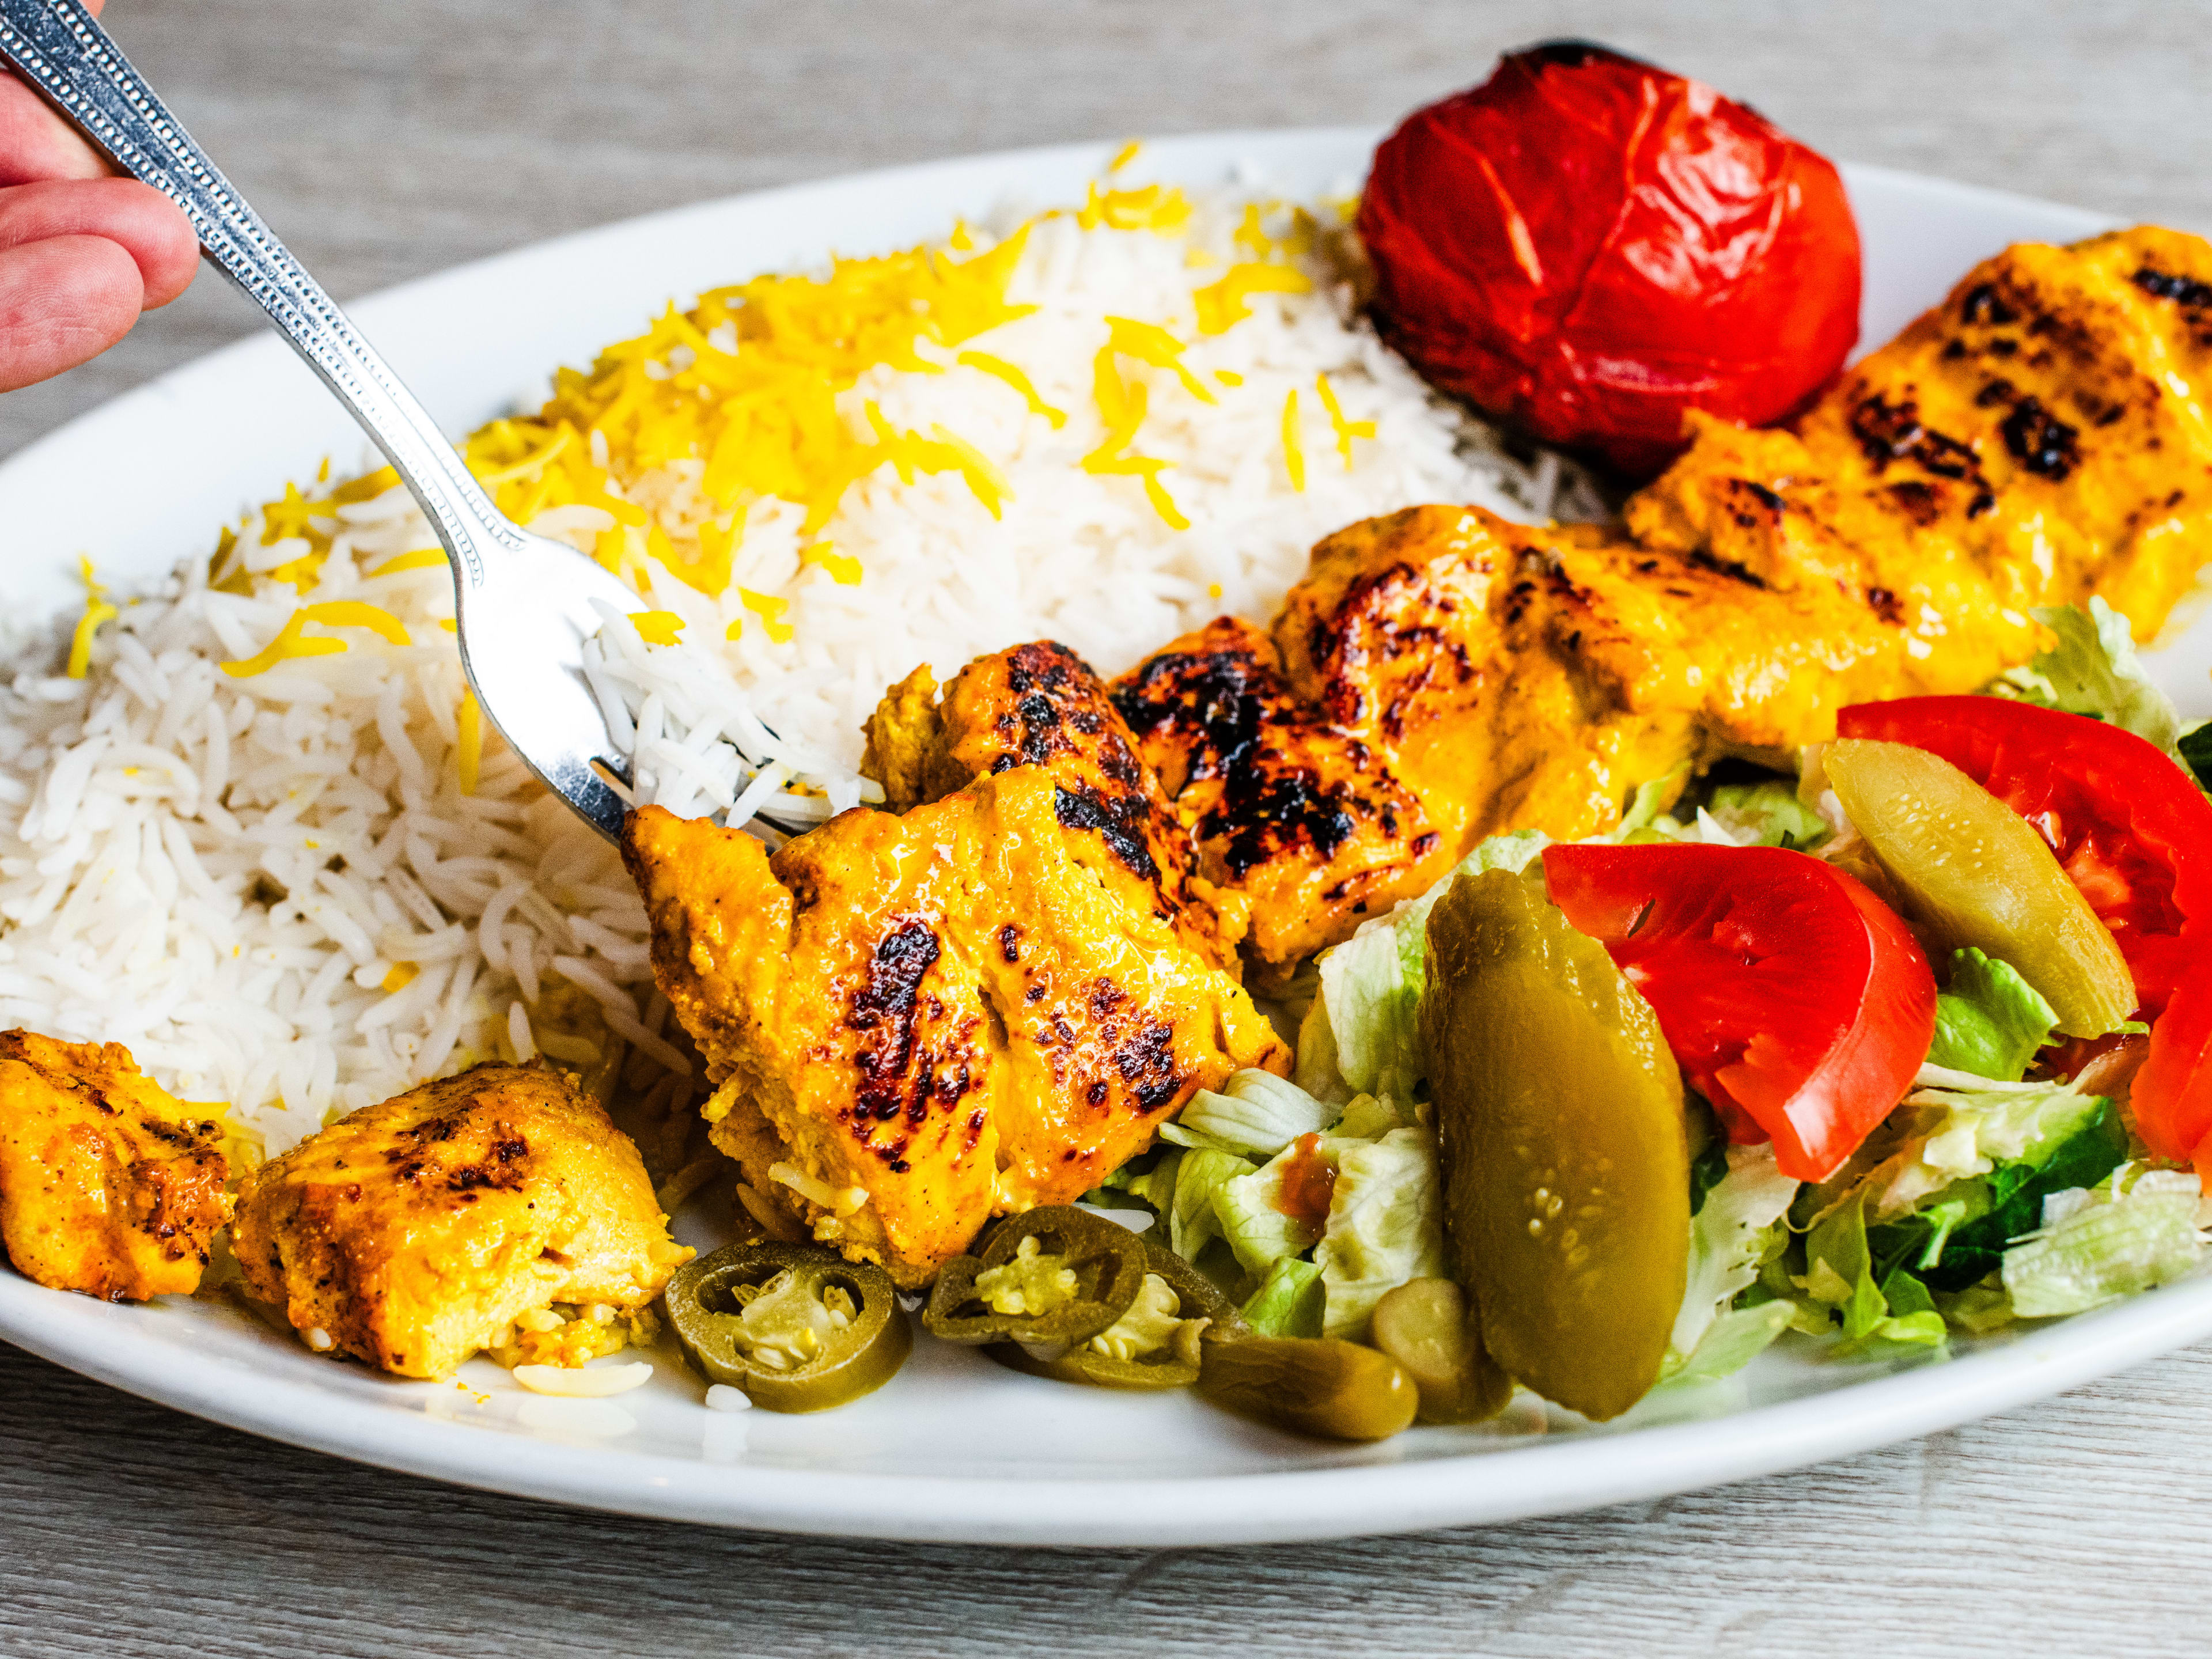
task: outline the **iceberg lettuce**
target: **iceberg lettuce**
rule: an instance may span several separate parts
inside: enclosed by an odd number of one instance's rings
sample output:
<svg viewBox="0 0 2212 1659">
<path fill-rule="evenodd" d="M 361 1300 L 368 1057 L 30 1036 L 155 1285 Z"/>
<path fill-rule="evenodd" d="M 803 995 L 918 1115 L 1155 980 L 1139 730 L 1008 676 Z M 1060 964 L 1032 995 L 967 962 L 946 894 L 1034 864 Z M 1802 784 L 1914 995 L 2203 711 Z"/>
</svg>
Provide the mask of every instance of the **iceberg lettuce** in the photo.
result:
<svg viewBox="0 0 2212 1659">
<path fill-rule="evenodd" d="M 1724 785 L 1713 789 L 1707 805 L 1698 814 L 1701 830 L 1708 820 L 1739 845 L 1777 846 L 1803 850 L 1829 838 L 1831 828 L 1820 814 L 1799 799 L 1796 782 L 1774 780 L 1752 784 Z"/>
<path fill-rule="evenodd" d="M 1771 1143 L 1728 1148 L 1725 1173 L 1706 1193 L 1692 1219 L 1686 1290 L 1668 1341 L 1675 1364 L 1710 1376 L 1727 1374 L 1714 1370 L 1715 1356 L 1704 1351 L 1709 1336 L 1717 1332 L 1736 1296 L 1752 1285 L 1801 1184 L 1777 1170 Z M 1753 1326 L 1739 1322 L 1723 1340 L 1739 1345 Z M 1759 1350 L 1745 1351 L 1738 1367 Z M 1783 1328 L 1776 1324 L 1768 1340 Z"/>
<path fill-rule="evenodd" d="M 2039 1165 L 2090 1123 L 2105 1104 L 2100 1097 L 2083 1094 L 2070 1084 L 2005 1083 L 1924 1065 L 1917 1079 L 1923 1085 L 1893 1113 L 1891 1123 L 1906 1132 L 1901 1145 L 1866 1175 L 1863 1182 L 1870 1223 L 1884 1223 L 1917 1211 L 1954 1183 L 1990 1174 L 2001 1164 Z"/>
<path fill-rule="evenodd" d="M 1223 1234 L 1217 1198 L 1224 1187 L 1253 1173 L 1251 1161 L 1233 1153 L 1198 1148 L 1178 1154 L 1171 1202 L 1167 1212 L 1170 1222 L 1168 1244 L 1175 1254 L 1194 1262 L 1208 1241 Z"/>
<path fill-rule="evenodd" d="M 2054 647 L 2036 656 L 2026 668 L 2013 670 L 1988 690 L 2064 711 L 2091 715 L 2132 732 L 2166 752 L 2173 753 L 2180 726 L 2173 705 L 2145 674 L 2135 652 L 2130 622 L 2099 597 L 2091 597 L 2087 610 L 2071 606 L 2036 608 L 2030 613 L 2057 635 Z"/>
<path fill-rule="evenodd" d="M 1304 1134 L 1326 1130 L 1337 1121 L 1340 1109 L 1319 1100 L 1293 1083 L 1261 1070 L 1249 1068 L 1232 1073 L 1221 1091 L 1200 1091 L 1170 1127 L 1205 1139 L 1184 1141 L 1184 1145 L 1210 1145 L 1223 1151 L 1273 1158 Z"/>
<path fill-rule="evenodd" d="M 1371 921 L 1320 958 L 1321 993 L 1312 1013 L 1326 1018 L 1342 1082 L 1353 1091 L 1411 1099 L 1420 1073 L 1416 1014 L 1425 981 L 1425 927 L 1429 915 L 1457 874 L 1499 868 L 1522 871 L 1551 842 L 1539 831 L 1523 831 L 1486 839 L 1429 891 Z"/>
<path fill-rule="evenodd" d="M 1327 1292 L 1319 1267 L 1301 1259 L 1288 1256 L 1275 1262 L 1262 1284 L 1241 1310 L 1245 1319 L 1259 1334 L 1266 1336 L 1318 1338 L 1323 1334 Z"/>
<path fill-rule="evenodd" d="M 1936 1035 L 1926 1060 L 1929 1065 L 2008 1083 L 2021 1081 L 2039 1049 L 2050 1041 L 2057 1018 L 2051 1005 L 2007 963 L 1990 958 L 1977 948 L 1968 947 L 1953 952 L 1948 988 L 1938 998 Z"/>
<path fill-rule="evenodd" d="M 1279 1207 L 1291 1161 L 1306 1154 L 1295 1145 L 1255 1170 L 1245 1163 L 1243 1171 L 1213 1187 L 1211 1196 L 1212 1212 L 1220 1234 L 1228 1243 L 1242 1268 L 1256 1277 L 1264 1277 L 1282 1258 L 1302 1255 L 1319 1241 L 1324 1230 Z M 1332 1143 L 1325 1139 L 1317 1143 L 1315 1152 L 1333 1163 Z"/>
<path fill-rule="evenodd" d="M 1383 1294 L 1414 1278 L 1443 1276 L 1441 1196 L 1435 1138 L 1426 1128 L 1393 1128 L 1372 1141 L 1336 1139 L 1322 1143 L 1334 1151 L 1337 1173 L 1328 1221 L 1313 1255 L 1327 1289 L 1326 1335 L 1357 1338 L 1365 1332 L 1375 1304 Z"/>
<path fill-rule="evenodd" d="M 2023 1317 L 2045 1317 L 2079 1312 L 2177 1279 L 2194 1269 L 2203 1258 L 2206 1239 L 2197 1225 L 2202 1191 L 2197 1176 L 2127 1165 L 2094 1188 L 2073 1189 L 2045 1198 L 2044 1229 L 2012 1245 L 2004 1254 L 2001 1277 L 2015 1313 Z"/>
</svg>

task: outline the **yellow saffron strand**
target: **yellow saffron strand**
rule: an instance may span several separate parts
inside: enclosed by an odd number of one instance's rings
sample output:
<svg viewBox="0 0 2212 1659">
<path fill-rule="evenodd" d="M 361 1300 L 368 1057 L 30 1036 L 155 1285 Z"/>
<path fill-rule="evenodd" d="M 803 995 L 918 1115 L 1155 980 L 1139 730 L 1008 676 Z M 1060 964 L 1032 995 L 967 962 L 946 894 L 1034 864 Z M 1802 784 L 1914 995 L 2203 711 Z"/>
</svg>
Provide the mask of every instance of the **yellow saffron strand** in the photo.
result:
<svg viewBox="0 0 2212 1659">
<path fill-rule="evenodd" d="M 1067 417 L 1066 412 L 1045 403 L 1025 373 L 1009 361 L 981 351 L 968 350 L 957 354 L 957 362 L 996 378 L 1021 395 L 1032 412 L 1044 417 L 1055 431 L 1064 427 Z"/>
<path fill-rule="evenodd" d="M 672 646 L 678 643 L 684 626 L 684 620 L 677 613 L 663 610 L 649 610 L 629 614 L 629 618 L 646 643 L 659 646 Z"/>
<path fill-rule="evenodd" d="M 76 626 L 67 659 L 66 672 L 68 678 L 84 680 L 88 673 L 91 649 L 96 631 L 101 624 L 116 617 L 119 614 L 116 605 L 97 598 L 88 599 L 85 611 Z"/>
<path fill-rule="evenodd" d="M 246 678 L 263 674 L 287 659 L 343 653 L 347 647 L 344 641 L 334 639 L 302 637 L 302 629 L 308 618 L 306 608 L 295 611 L 263 650 L 251 658 L 220 663 L 221 671 L 234 678 Z"/>
<path fill-rule="evenodd" d="M 1217 335 L 1251 315 L 1248 301 L 1251 295 L 1263 291 L 1297 295 L 1311 292 L 1312 282 L 1303 273 L 1287 265 L 1248 262 L 1233 264 L 1221 279 L 1192 293 L 1200 334 Z"/>
<path fill-rule="evenodd" d="M 411 645 L 411 638 L 404 623 L 391 611 L 358 600 L 319 602 L 304 607 L 298 615 L 304 620 L 333 627 L 359 627 L 376 633 L 388 643 L 397 646 Z"/>
<path fill-rule="evenodd" d="M 1348 421 L 1324 372 L 1316 376 L 1317 391 L 1330 419 L 1336 438 L 1336 444 L 1346 471 L 1353 469 L 1352 442 L 1355 438 L 1374 439 L 1377 431 L 1375 420 Z"/>
<path fill-rule="evenodd" d="M 1281 422 L 1281 433 L 1286 472 L 1294 492 L 1304 493 L 1305 487 L 1305 467 L 1299 435 L 1298 393 L 1294 387 L 1287 393 Z"/>
<path fill-rule="evenodd" d="M 1124 317 L 1109 316 L 1105 319 L 1109 327 L 1109 349 L 1175 373 L 1188 392 L 1204 404 L 1214 404 L 1218 400 L 1180 360 L 1185 344 L 1161 326 Z"/>
<path fill-rule="evenodd" d="M 368 574 L 373 579 L 424 568 L 446 567 L 448 562 L 443 549 L 433 547 L 411 550 L 397 555 Z"/>
<path fill-rule="evenodd" d="M 738 591 L 741 603 L 758 617 L 771 642 L 787 643 L 795 635 L 794 627 L 781 620 L 791 602 L 786 598 L 762 593 L 741 586 Z"/>
<path fill-rule="evenodd" d="M 1119 173 L 1135 159 L 1144 147 L 1141 141 L 1133 139 L 1125 143 L 1109 163 L 1105 172 L 1109 175 Z"/>
<path fill-rule="evenodd" d="M 460 793 L 466 797 L 475 795 L 480 777 L 483 746 L 482 715 L 480 707 L 472 690 L 465 691 L 457 712 L 457 769 Z"/>
<path fill-rule="evenodd" d="M 800 550 L 799 558 L 802 565 L 815 564 L 825 570 L 838 585 L 852 586 L 860 585 L 865 572 L 860 559 L 836 551 L 834 543 L 822 540 Z"/>
</svg>

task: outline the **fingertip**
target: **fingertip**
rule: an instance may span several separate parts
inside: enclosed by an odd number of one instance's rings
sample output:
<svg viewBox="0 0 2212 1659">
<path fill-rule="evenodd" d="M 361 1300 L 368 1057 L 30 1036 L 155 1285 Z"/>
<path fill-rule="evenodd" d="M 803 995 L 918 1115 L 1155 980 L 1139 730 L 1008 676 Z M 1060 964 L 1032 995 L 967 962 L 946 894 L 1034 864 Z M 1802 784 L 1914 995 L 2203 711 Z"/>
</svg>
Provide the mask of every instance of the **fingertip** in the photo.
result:
<svg viewBox="0 0 2212 1659">
<path fill-rule="evenodd" d="M 137 179 L 118 179 L 111 187 L 131 192 L 131 222 L 134 234 L 125 243 L 138 265 L 143 289 L 143 308 L 153 310 L 178 298 L 188 287 L 197 273 L 200 247 L 197 233 L 181 209 L 162 192 Z"/>
<path fill-rule="evenodd" d="M 0 392 L 15 390 L 53 377 L 92 358 L 122 339 L 141 312 L 144 290 L 137 260 L 120 245 L 99 236 L 70 235 L 0 249 Z"/>
</svg>

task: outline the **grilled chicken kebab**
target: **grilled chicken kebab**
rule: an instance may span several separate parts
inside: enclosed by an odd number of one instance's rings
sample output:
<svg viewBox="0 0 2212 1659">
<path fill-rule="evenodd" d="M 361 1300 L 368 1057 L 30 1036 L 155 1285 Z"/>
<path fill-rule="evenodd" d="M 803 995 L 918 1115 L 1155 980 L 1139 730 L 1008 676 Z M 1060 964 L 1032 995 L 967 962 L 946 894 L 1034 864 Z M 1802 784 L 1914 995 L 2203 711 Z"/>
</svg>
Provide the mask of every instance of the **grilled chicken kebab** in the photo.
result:
<svg viewBox="0 0 2212 1659">
<path fill-rule="evenodd" d="M 1106 684 L 1064 647 L 1035 642 L 977 659 L 937 695 L 926 667 L 890 690 L 869 726 L 867 761 L 892 811 L 850 811 L 771 855 L 757 838 L 649 809 L 633 816 L 627 853 L 653 921 L 658 981 L 709 1061 L 715 1141 L 743 1164 L 750 1204 L 920 1285 L 996 1213 L 1073 1199 L 1149 1142 L 1158 1122 L 1241 1066 L 1285 1071 L 1290 1056 L 1240 981 L 1240 954 L 1262 992 L 1280 991 L 1299 963 L 1432 884 L 1481 837 L 1522 827 L 1575 839 L 1612 829 L 1638 786 L 1686 780 L 1725 756 L 1773 760 L 1834 735 L 1835 710 L 1855 701 L 1974 690 L 2039 648 L 2031 607 L 2104 597 L 2148 637 L 2212 556 L 2212 428 L 2199 392 L 2212 351 L 2212 244 L 2147 228 L 2061 248 L 2022 245 L 1977 266 L 1947 301 L 1849 374 L 1788 429 L 1698 422 L 1689 452 L 1626 506 L 1624 527 L 1517 526 L 1476 507 L 1424 506 L 1352 526 L 1322 541 L 1269 629 L 1224 617 Z"/>
</svg>

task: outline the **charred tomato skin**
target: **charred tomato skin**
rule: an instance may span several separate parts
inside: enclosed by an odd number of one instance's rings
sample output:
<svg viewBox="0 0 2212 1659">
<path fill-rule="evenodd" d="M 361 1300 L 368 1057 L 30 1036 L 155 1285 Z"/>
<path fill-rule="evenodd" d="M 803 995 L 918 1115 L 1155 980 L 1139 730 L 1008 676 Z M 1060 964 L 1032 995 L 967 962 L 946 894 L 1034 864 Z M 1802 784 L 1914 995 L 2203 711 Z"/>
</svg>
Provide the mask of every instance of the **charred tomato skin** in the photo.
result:
<svg viewBox="0 0 2212 1659">
<path fill-rule="evenodd" d="M 1791 415 L 1838 371 L 1858 334 L 1860 240 L 1839 174 L 1824 157 L 1707 86 L 1586 42 L 1553 42 L 1507 55 L 1486 82 L 1415 112 L 1378 148 L 1356 223 L 1376 281 L 1373 309 L 1379 329 L 1436 385 L 1551 443 L 1595 454 L 1632 478 L 1654 475 L 1682 448 L 1687 410 L 1761 425 Z"/>
</svg>

